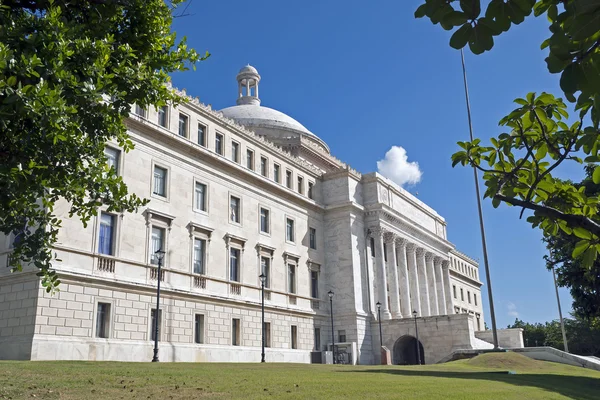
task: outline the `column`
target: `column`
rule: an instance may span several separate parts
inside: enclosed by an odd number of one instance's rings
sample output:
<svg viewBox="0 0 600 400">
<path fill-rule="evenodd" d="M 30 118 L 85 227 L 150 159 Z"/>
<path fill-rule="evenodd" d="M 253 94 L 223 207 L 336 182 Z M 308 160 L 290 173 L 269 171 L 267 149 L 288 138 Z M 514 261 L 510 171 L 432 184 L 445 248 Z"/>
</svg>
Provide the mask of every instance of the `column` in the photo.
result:
<svg viewBox="0 0 600 400">
<path fill-rule="evenodd" d="M 372 252 L 371 245 L 371 230 L 367 229 L 365 232 L 365 247 L 366 257 L 367 273 L 368 277 L 367 281 L 368 287 L 368 297 L 369 309 L 372 315 L 376 319 L 377 317 L 377 309 L 375 304 L 376 291 L 377 284 L 376 283 L 376 276 L 374 268 L 374 260 L 372 256 Z"/>
<path fill-rule="evenodd" d="M 419 290 L 419 277 L 417 272 L 416 249 L 416 245 L 412 243 L 407 243 L 406 248 L 407 262 L 407 266 L 409 278 L 410 291 L 411 305 L 412 310 L 410 316 L 414 310 L 416 311 L 418 316 L 421 316 L 421 310 Z"/>
<path fill-rule="evenodd" d="M 444 287 L 446 295 L 446 307 L 448 315 L 454 314 L 453 302 L 452 297 L 453 299 L 453 294 L 450 282 L 449 265 L 449 260 L 442 260 L 442 271 Z"/>
<path fill-rule="evenodd" d="M 402 318 L 402 314 L 400 308 L 399 285 L 398 276 L 397 257 L 395 249 L 395 245 L 396 235 L 390 232 L 385 234 L 385 240 L 388 254 L 387 258 L 388 262 L 387 268 L 388 267 L 390 282 L 389 281 L 390 293 L 390 309 L 393 318 Z"/>
<path fill-rule="evenodd" d="M 398 266 L 399 289 L 401 298 L 401 313 L 404 318 L 410 318 L 412 314 L 410 298 L 410 292 L 408 271 L 407 266 L 406 248 L 407 240 L 400 238 L 396 238 L 396 247 Z"/>
<path fill-rule="evenodd" d="M 246 80 L 246 96 L 250 96 L 250 85 L 249 81 L 251 80 L 247 79 Z"/>
<path fill-rule="evenodd" d="M 429 299 L 428 280 L 427 273 L 425 261 L 425 250 L 422 248 L 417 248 L 416 253 L 417 267 L 417 271 L 419 278 L 419 287 L 421 306 L 421 316 L 426 317 L 431 316 Z"/>
<path fill-rule="evenodd" d="M 434 269 L 434 254 L 427 252 L 425 258 L 426 262 L 426 266 L 428 281 L 428 289 L 429 293 L 430 309 L 431 315 L 440 315 L 438 307 L 438 300 L 436 284 L 436 279 Z"/>
<path fill-rule="evenodd" d="M 384 230 L 380 228 L 375 228 L 371 230 L 374 236 L 376 249 L 376 258 L 375 265 L 377 276 L 377 289 L 376 300 L 381 303 L 381 313 L 382 319 L 391 319 L 391 314 L 389 310 L 387 298 L 387 280 L 384 256 L 384 245 L 383 238 Z"/>
<path fill-rule="evenodd" d="M 447 294 L 444 289 L 443 277 L 442 266 L 443 259 L 440 257 L 435 257 L 434 262 L 434 268 L 436 280 L 436 287 L 438 304 L 439 314 L 442 315 L 447 315 L 449 314 L 446 308 L 446 300 L 445 298 Z"/>
</svg>

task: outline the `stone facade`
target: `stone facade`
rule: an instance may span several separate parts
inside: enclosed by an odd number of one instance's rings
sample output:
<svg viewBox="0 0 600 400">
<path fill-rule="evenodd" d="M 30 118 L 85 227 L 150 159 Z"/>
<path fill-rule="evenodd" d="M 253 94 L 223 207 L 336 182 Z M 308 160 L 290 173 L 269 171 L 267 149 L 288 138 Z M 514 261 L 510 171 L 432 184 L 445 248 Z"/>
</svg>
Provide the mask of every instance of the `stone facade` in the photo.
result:
<svg viewBox="0 0 600 400">
<path fill-rule="evenodd" d="M 61 201 L 54 210 L 64 221 L 55 250 L 59 260 L 54 263 L 62 282 L 59 294 L 47 295 L 30 267 L 15 275 L 0 269 L 0 359 L 63 359 L 149 361 L 152 357 L 152 325 L 158 275 L 153 252 L 160 248 L 166 252 L 162 263 L 160 317 L 160 359 L 164 361 L 259 361 L 261 349 L 261 289 L 259 275 L 268 264 L 265 298 L 267 361 L 310 362 L 310 351 L 326 349 L 331 343 L 331 315 L 333 310 L 335 342 L 356 343 L 355 359 L 362 364 L 379 362 L 378 310 L 385 330 L 384 343 L 396 354 L 402 353 L 402 338 L 411 337 L 416 315 L 426 362 L 436 362 L 458 347 L 474 348 L 474 330 L 480 330 L 483 320 L 478 263 L 457 251 L 447 239 L 445 220 L 420 200 L 377 173 L 362 175 L 331 155 L 325 143 L 293 119 L 278 112 L 262 110 L 258 97 L 259 73 L 247 67 L 239 73 L 239 104 L 219 113 L 193 99 L 183 105 L 143 111 L 134 106 L 126 125 L 136 148 L 125 155 L 114 142 L 107 145 L 113 165 L 133 193 L 151 202 L 136 214 L 111 214 L 102 210 L 85 228 L 78 220 L 67 218 L 69 205 Z M 11 237 L 0 239 L 0 265 L 5 265 L 11 249 Z M 454 296 L 454 290 L 463 291 L 464 297 Z M 329 291 L 334 293 L 330 309 Z"/>
</svg>

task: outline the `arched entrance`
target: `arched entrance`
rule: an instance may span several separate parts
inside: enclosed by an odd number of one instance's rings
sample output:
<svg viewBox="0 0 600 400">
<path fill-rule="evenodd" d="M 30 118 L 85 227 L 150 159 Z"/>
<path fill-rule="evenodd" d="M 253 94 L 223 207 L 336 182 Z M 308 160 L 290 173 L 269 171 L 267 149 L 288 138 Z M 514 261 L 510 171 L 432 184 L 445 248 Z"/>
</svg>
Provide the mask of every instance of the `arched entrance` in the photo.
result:
<svg viewBox="0 0 600 400">
<path fill-rule="evenodd" d="M 398 365 L 417 365 L 417 351 L 416 346 L 417 342 L 416 338 L 412 336 L 407 335 L 399 338 L 395 343 L 393 349 L 393 364 Z M 423 344 L 419 340 L 418 344 L 421 364 L 425 364 Z"/>
</svg>

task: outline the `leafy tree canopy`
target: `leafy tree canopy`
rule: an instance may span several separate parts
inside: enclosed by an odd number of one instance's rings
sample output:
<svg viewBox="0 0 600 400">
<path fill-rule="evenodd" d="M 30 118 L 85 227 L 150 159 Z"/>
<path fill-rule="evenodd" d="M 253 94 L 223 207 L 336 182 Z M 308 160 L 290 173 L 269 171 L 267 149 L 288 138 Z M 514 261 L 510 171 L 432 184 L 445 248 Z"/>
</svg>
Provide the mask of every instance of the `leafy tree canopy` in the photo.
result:
<svg viewBox="0 0 600 400">
<path fill-rule="evenodd" d="M 453 165 L 470 165 L 482 171 L 486 186 L 485 197 L 491 198 L 494 208 L 502 203 L 518 207 L 533 212 L 527 219 L 533 226 L 541 228 L 546 236 L 556 236 L 560 231 L 579 238 L 573 249 L 572 256 L 582 258 L 583 265 L 590 266 L 597 258 L 600 251 L 600 220 L 598 216 L 598 197 L 571 183 L 555 178 L 556 169 L 563 163 L 593 163 L 592 179 L 594 183 L 600 183 L 599 151 L 600 145 L 600 0 L 491 0 L 483 10 L 481 0 L 426 0 L 414 13 L 419 18 L 427 16 L 433 23 L 454 31 L 450 39 L 450 47 L 461 49 L 468 45 L 472 53 L 479 54 L 492 49 L 495 37 L 518 25 L 531 15 L 546 16 L 549 22 L 549 37 L 540 45 L 548 54 L 546 60 L 549 73 L 560 74 L 560 86 L 577 115 L 576 122 L 569 122 L 568 106 L 562 100 L 549 93 L 531 93 L 514 101 L 519 106 L 499 122 L 507 131 L 492 139 L 490 145 L 483 145 L 479 139 L 468 142 L 458 142 L 462 150 L 452 155 Z"/>
<path fill-rule="evenodd" d="M 9 260 L 13 270 L 21 270 L 23 264 L 31 263 L 40 269 L 43 284 L 49 292 L 60 283 L 52 267 L 53 256 L 51 249 L 56 240 L 61 221 L 53 212 L 56 203 L 61 197 L 70 203 L 70 216 L 78 216 L 85 225 L 101 205 L 106 205 L 109 211 L 132 212 L 146 202 L 129 192 L 121 177 L 108 167 L 104 151 L 105 143 L 114 139 L 126 153 L 134 146 L 128 138 L 124 121 L 134 103 L 144 107 L 182 100 L 166 86 L 171 72 L 184 70 L 203 58 L 187 46 L 185 40 L 177 41 L 175 33 L 171 32 L 172 12 L 183 0 L 142 0 L 100 0 L 80 1 L 58 0 L 5 0 L 0 3 L 0 155 L 0 232 L 14 237 L 14 250 Z"/>
</svg>

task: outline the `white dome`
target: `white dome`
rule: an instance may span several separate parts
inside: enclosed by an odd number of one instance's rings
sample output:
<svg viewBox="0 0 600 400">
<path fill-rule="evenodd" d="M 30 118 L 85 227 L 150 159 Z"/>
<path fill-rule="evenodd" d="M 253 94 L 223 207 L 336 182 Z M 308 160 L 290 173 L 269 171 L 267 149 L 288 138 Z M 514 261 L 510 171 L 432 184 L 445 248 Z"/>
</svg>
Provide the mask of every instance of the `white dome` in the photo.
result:
<svg viewBox="0 0 600 400">
<path fill-rule="evenodd" d="M 239 74 L 244 73 L 250 72 L 251 73 L 258 74 L 258 73 L 257 69 L 250 65 L 248 65 L 244 67 L 239 71 Z"/>
<path fill-rule="evenodd" d="M 225 117 L 233 119 L 242 125 L 250 127 L 254 126 L 259 127 L 293 131 L 302 133 L 310 136 L 317 137 L 313 133 L 293 118 L 281 112 L 271 108 L 258 105 L 239 105 L 226 108 L 221 110 Z"/>
</svg>

